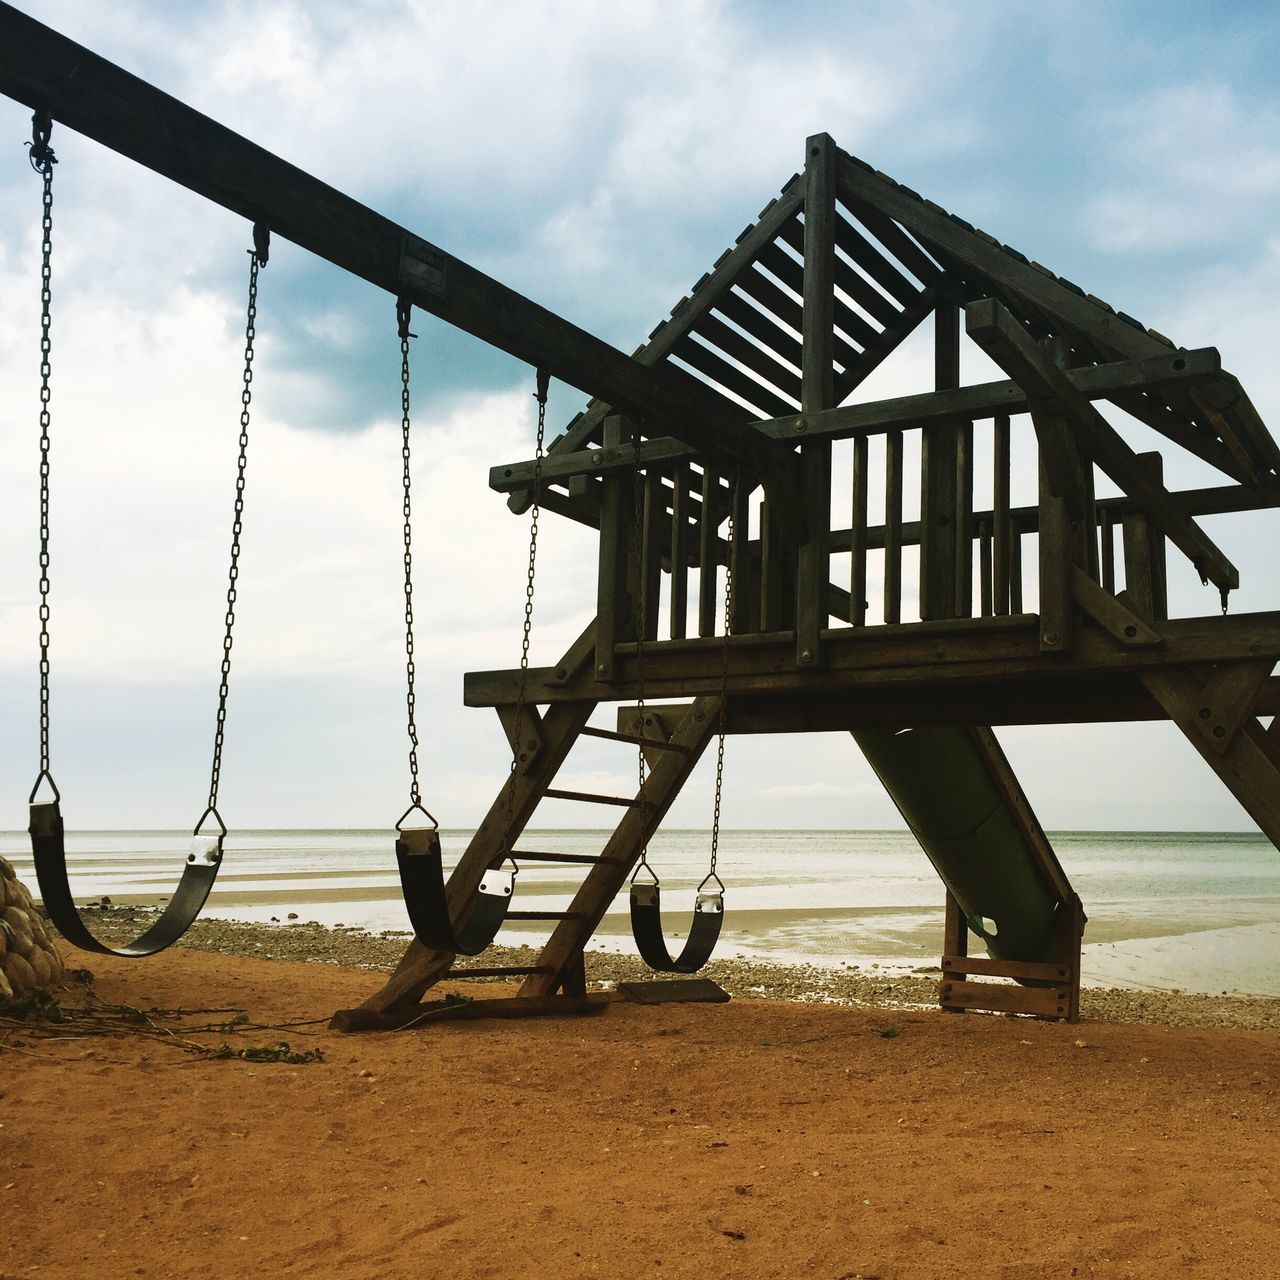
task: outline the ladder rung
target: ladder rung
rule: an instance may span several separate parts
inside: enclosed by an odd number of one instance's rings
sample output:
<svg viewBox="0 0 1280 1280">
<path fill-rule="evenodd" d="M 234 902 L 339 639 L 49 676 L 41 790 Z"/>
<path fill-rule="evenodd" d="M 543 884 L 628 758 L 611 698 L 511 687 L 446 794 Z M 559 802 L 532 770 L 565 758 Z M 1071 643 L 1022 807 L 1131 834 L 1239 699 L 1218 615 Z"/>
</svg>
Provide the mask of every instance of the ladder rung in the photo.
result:
<svg viewBox="0 0 1280 1280">
<path fill-rule="evenodd" d="M 637 806 L 637 800 L 623 797 L 609 796 L 591 793 L 553 789 L 548 789 L 543 793 L 545 797 L 574 801 L 606 804 L 630 808 Z"/>
<path fill-rule="evenodd" d="M 508 976 L 520 976 L 552 972 L 551 966 L 500 966 L 480 968 L 451 969 L 445 978 L 478 978 Z"/>
<path fill-rule="evenodd" d="M 607 860 L 598 855 L 571 854 L 542 851 L 514 850 L 510 855 L 515 861 L 539 861 L 557 863 L 594 864 Z"/>
<path fill-rule="evenodd" d="M 636 745 L 642 745 L 657 750 L 666 750 L 686 754 L 690 754 L 690 748 L 684 745 L 649 737 L 645 737 L 586 725 L 580 732 L 584 735 Z"/>
<path fill-rule="evenodd" d="M 528 910 L 509 910 L 506 914 L 505 919 L 512 920 L 579 920 L 586 919 L 586 913 Z"/>
</svg>

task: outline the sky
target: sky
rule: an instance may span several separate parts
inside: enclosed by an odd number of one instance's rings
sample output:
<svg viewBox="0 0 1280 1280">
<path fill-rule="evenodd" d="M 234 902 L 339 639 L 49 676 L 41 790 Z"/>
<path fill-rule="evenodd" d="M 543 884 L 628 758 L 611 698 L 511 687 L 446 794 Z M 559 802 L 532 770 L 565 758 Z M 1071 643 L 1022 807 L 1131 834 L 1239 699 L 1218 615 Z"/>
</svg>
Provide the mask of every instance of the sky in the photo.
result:
<svg viewBox="0 0 1280 1280">
<path fill-rule="evenodd" d="M 749 3 L 274 3 L 54 0 L 22 9 L 624 350 L 632 351 L 802 163 L 805 136 L 825 130 L 842 146 L 1187 346 L 1217 345 L 1267 420 L 1280 418 L 1280 86 L 1280 12 L 1265 4 L 1149 4 Z M 237 434 L 249 228 L 240 219 L 62 127 L 55 127 L 53 761 L 69 827 L 191 826 L 204 807 L 213 730 Z M 391 297 L 278 239 L 261 283 L 246 518 L 221 809 L 231 827 L 383 826 L 400 815 L 407 792 L 400 570 L 398 350 Z M 508 762 L 494 713 L 462 706 L 462 672 L 517 665 L 528 525 L 486 487 L 488 467 L 533 453 L 533 370 L 420 313 L 414 323 L 417 662 L 424 793 L 445 827 L 474 824 L 499 790 Z M 29 111 L 0 98 L 0 829 L 20 829 L 37 764 L 36 597 L 39 181 L 25 161 Z M 1000 735 L 1044 824 L 1052 829 L 1250 829 L 1248 817 L 1170 725 L 1004 729 Z M 723 820 L 734 827 L 900 827 L 900 819 L 847 735 L 730 741 Z M 586 529 L 547 515 L 540 544 L 532 661 L 553 662 L 594 613 L 595 543 Z M 1275 608 L 1274 521 L 1248 516 L 1210 525 L 1245 577 L 1238 608 Z M 558 786 L 633 791 L 634 759 L 600 744 L 572 756 Z M 708 757 L 667 822 L 705 828 L 711 811 Z M 924 389 L 909 352 L 876 383 L 883 395 Z M 553 387 L 551 434 L 581 406 L 581 393 Z M 584 825 L 598 816 L 549 805 L 534 825 Z M 1212 600 L 1186 595 L 1191 612 L 1212 612 Z"/>
</svg>

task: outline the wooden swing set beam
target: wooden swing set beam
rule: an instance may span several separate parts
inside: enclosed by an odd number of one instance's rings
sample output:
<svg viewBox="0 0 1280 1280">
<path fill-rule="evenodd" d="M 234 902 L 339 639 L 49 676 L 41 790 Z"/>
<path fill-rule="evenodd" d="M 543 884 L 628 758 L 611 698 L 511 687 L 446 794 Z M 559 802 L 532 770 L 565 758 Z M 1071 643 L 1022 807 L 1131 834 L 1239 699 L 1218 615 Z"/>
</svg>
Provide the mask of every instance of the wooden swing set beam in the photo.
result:
<svg viewBox="0 0 1280 1280">
<path fill-rule="evenodd" d="M 759 475 L 798 521 L 785 458 L 734 406 L 683 370 L 669 364 L 647 366 L 371 209 L 7 4 L 0 2 L 0 92 L 243 217 L 424 310 L 620 410 L 643 416 L 650 430 L 661 429 L 700 452 Z"/>
</svg>

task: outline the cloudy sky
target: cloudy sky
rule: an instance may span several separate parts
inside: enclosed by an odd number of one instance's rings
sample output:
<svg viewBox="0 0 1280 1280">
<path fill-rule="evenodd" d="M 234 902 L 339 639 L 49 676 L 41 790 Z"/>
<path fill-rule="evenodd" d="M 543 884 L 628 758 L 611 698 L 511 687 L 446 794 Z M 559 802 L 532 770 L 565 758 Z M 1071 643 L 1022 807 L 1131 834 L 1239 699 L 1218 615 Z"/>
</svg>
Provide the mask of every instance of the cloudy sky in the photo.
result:
<svg viewBox="0 0 1280 1280">
<path fill-rule="evenodd" d="M 1247 4 L 1140 3 L 643 3 L 161 3 L 56 0 L 18 6 L 620 347 L 631 351 L 802 162 L 805 136 L 825 129 L 847 148 L 1188 346 L 1216 344 L 1268 419 L 1280 420 L 1280 92 L 1280 17 L 1271 5 Z M 235 455 L 248 229 L 238 218 L 57 127 L 54 522 L 54 766 L 72 827 L 189 825 L 207 788 Z M 382 826 L 398 816 L 406 795 L 400 649 L 397 347 L 391 298 L 280 241 L 262 278 L 248 505 L 222 811 L 233 826 Z M 425 791 L 445 826 L 474 823 L 504 777 L 506 746 L 491 712 L 461 708 L 464 670 L 516 665 L 527 527 L 485 486 L 488 466 L 532 453 L 532 371 L 423 316 L 415 324 L 418 645 Z M 38 180 L 25 163 L 28 111 L 0 99 L 0 321 L 0 829 L 21 827 L 36 763 L 35 600 Z M 1001 736 L 1047 826 L 1057 828 L 1243 828 L 1249 822 L 1191 749 L 1165 725 L 1006 730 Z M 731 826 L 898 826 L 898 818 L 849 739 L 732 741 L 724 816 Z M 593 612 L 593 543 L 579 527 L 548 517 L 541 549 L 533 660 L 553 661 Z M 1247 578 L 1238 608 L 1276 607 L 1271 524 L 1253 519 L 1212 526 Z M 635 762 L 603 749 L 574 756 L 567 785 L 626 789 Z M 670 822 L 707 825 L 709 769 L 704 768 Z M 551 417 L 558 426 L 580 406 L 577 393 L 556 388 Z M 912 391 L 909 361 L 884 390 Z M 582 821 L 581 813 L 548 811 L 538 824 Z"/>
</svg>

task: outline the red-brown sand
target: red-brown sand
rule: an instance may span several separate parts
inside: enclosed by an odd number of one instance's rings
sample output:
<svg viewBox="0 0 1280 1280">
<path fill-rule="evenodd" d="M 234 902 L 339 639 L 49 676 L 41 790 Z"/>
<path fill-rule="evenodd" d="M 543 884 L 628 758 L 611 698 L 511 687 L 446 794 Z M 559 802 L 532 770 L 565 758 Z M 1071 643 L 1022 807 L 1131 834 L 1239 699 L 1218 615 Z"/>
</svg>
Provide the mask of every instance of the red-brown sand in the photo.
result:
<svg viewBox="0 0 1280 1280">
<path fill-rule="evenodd" d="M 729 1005 L 615 1006 L 591 1018 L 453 1024 L 415 1031 L 346 1037 L 319 1027 L 196 1039 L 321 1049 L 324 1062 L 296 1066 L 197 1059 L 168 1044 L 131 1035 L 60 1040 L 13 1037 L 0 1053 L 0 1277 L 450 1277 L 775 1277 L 1026 1280 L 1035 1277 L 1280 1277 L 1280 1038 L 1269 1032 L 1019 1020 L 738 1000 Z M 370 972 L 177 951 L 147 962 L 92 961 L 102 999 L 151 1009 L 243 1008 L 257 1024 L 320 1017 L 360 1001 L 379 984 Z M 168 1018 L 176 1028 L 226 1015 Z"/>
</svg>

